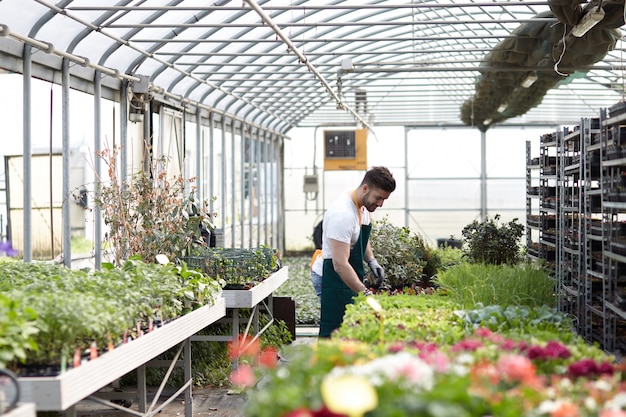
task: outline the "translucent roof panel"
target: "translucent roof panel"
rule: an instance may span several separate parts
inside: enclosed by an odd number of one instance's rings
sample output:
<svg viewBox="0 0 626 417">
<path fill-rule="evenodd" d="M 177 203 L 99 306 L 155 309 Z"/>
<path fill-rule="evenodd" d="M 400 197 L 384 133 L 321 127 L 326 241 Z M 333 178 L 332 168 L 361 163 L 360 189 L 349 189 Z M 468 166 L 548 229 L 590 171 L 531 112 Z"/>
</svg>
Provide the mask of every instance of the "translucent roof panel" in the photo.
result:
<svg viewBox="0 0 626 417">
<path fill-rule="evenodd" d="M 354 0 L 99 0 L 0 0 L 0 36 L 42 48 L 61 56 L 75 56 L 128 76 L 147 75 L 153 86 L 175 97 L 186 98 L 230 114 L 286 132 L 293 127 L 354 123 L 388 125 L 471 125 L 484 130 L 494 123 L 508 124 L 572 123 L 622 99 L 624 87 L 623 1 L 611 0 L 601 2 L 606 17 L 582 37 L 574 36 L 575 23 L 586 13 L 599 12 L 598 5 L 573 0 L 515 1 L 432 0 L 414 1 Z M 0 47 L 0 68 L 9 52 Z"/>
</svg>

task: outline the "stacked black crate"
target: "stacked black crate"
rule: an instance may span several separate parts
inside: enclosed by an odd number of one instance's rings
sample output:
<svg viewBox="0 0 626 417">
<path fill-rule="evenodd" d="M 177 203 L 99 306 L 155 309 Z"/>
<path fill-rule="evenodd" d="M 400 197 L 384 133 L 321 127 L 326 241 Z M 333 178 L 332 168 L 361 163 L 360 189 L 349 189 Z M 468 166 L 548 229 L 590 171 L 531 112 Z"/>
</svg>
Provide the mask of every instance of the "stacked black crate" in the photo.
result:
<svg viewBox="0 0 626 417">
<path fill-rule="evenodd" d="M 582 186 L 584 165 L 581 160 L 583 137 L 581 127 L 584 122 L 572 129 L 564 128 L 559 145 L 561 152 L 560 159 L 559 192 L 560 197 L 559 214 L 559 228 L 557 249 L 558 253 L 557 272 L 557 285 L 558 307 L 560 311 L 567 313 L 576 318 L 575 323 L 579 332 L 583 329 L 584 323 L 580 320 L 583 315 L 584 297 L 583 273 L 584 255 L 582 248 L 583 228 L 582 208 L 583 202 Z"/>
<path fill-rule="evenodd" d="M 601 142 L 599 118 L 583 119 L 582 131 L 583 145 L 582 161 L 584 165 L 583 193 L 584 197 L 584 253 L 585 265 L 583 286 L 584 304 L 584 313 L 581 318 L 582 326 L 581 333 L 587 341 L 602 343 L 603 327 L 603 310 L 602 293 L 604 278 L 604 270 L 602 256 L 602 244 L 603 240 L 602 225 L 601 195 L 602 195 L 600 162 Z"/>
<path fill-rule="evenodd" d="M 601 149 L 601 178 L 602 196 L 601 205 L 603 216 L 603 260 L 604 276 L 602 293 L 603 307 L 603 346 L 605 350 L 613 353 L 626 352 L 626 114 L 614 112 L 610 108 L 608 114 L 604 109 L 601 113 L 602 144 Z"/>
<path fill-rule="evenodd" d="M 558 146 L 562 132 L 558 131 L 556 132 L 547 134 L 540 136 L 539 159 L 540 166 L 539 179 L 540 194 L 539 201 L 539 211 L 541 226 L 539 230 L 539 246 L 540 258 L 545 259 L 545 264 L 551 274 L 556 277 L 556 266 L 559 260 L 557 258 L 557 234 L 559 205 L 558 184 L 558 175 L 560 171 L 559 162 L 560 150 Z"/>
</svg>

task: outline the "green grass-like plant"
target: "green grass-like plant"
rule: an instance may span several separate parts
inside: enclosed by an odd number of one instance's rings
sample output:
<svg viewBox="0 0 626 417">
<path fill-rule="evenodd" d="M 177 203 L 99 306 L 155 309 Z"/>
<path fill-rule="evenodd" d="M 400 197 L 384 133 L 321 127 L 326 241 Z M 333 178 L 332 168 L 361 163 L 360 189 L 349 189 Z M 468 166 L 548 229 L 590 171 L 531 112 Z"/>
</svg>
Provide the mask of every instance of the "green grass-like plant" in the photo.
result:
<svg viewBox="0 0 626 417">
<path fill-rule="evenodd" d="M 462 263 L 441 272 L 435 280 L 436 284 L 449 292 L 450 298 L 464 308 L 473 308 L 478 305 L 489 305 L 498 304 L 503 306 L 514 305 L 539 306 L 546 305 L 552 307 L 556 305 L 555 290 L 555 282 L 543 268 L 529 263 L 516 266 L 506 265 L 478 264 Z"/>
</svg>

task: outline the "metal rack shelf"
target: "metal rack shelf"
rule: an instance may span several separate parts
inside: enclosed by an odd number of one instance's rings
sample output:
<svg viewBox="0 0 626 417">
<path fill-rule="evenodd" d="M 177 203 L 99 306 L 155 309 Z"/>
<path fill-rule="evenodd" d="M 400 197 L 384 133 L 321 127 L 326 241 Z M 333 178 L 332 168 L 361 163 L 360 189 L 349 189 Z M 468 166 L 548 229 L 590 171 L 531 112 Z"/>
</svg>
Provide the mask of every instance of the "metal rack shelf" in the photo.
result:
<svg viewBox="0 0 626 417">
<path fill-rule="evenodd" d="M 35 403 L 38 411 L 64 411 L 71 408 L 80 401 L 85 399 L 119 378 L 140 367 L 167 350 L 180 343 L 187 343 L 192 336 L 225 316 L 225 299 L 219 296 L 214 305 L 204 306 L 172 321 L 134 340 L 83 364 L 54 377 L 27 377 L 19 378 L 22 401 Z M 190 368 L 191 359 L 190 355 L 185 355 L 184 360 Z M 185 387 L 191 393 L 190 380 L 188 380 Z"/>
</svg>

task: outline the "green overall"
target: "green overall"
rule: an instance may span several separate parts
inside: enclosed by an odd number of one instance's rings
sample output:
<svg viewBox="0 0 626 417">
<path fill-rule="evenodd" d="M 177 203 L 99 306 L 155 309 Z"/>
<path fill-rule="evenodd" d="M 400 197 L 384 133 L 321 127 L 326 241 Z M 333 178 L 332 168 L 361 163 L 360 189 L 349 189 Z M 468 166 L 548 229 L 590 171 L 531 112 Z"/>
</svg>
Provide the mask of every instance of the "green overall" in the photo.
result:
<svg viewBox="0 0 626 417">
<path fill-rule="evenodd" d="M 353 299 L 357 294 L 347 286 L 333 268 L 332 259 L 325 259 L 323 269 L 320 328 L 319 337 L 330 337 L 332 331 L 340 327 L 345 311 L 345 306 L 349 303 L 353 303 Z M 349 262 L 362 282 L 364 278 L 364 256 L 371 230 L 371 225 L 361 225 L 361 232 L 359 238 L 350 252 Z"/>
</svg>

